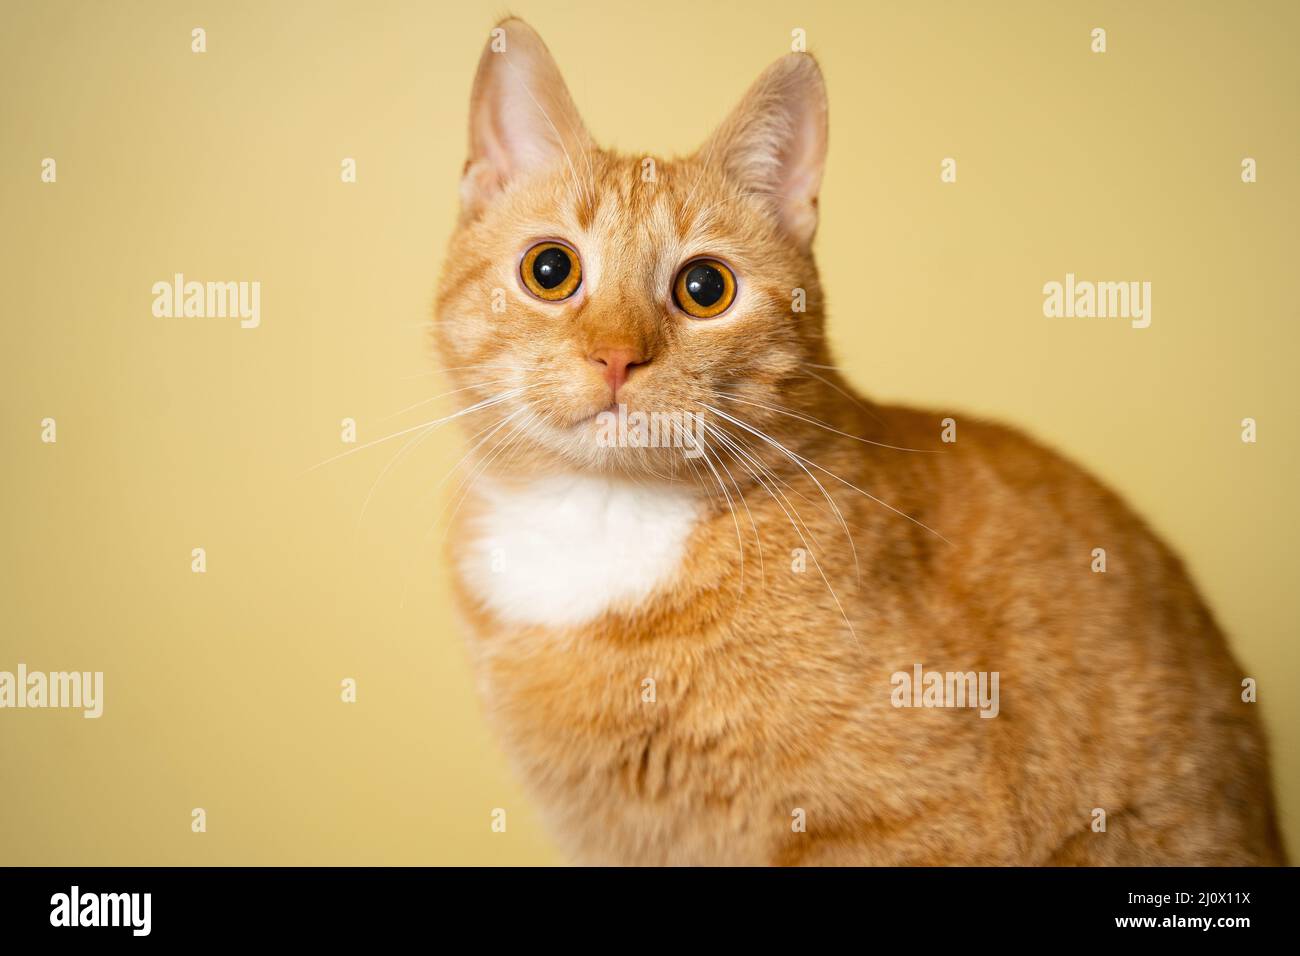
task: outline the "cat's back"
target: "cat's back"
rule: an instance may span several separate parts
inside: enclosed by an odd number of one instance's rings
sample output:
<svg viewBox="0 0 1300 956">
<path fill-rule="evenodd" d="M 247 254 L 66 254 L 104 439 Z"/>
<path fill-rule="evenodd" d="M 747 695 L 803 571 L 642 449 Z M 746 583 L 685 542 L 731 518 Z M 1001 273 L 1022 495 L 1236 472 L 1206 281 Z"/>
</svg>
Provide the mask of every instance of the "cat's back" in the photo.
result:
<svg viewBox="0 0 1300 956">
<path fill-rule="evenodd" d="M 1232 662 L 1221 634 L 1182 562 L 1133 508 L 1081 466 L 1013 427 L 964 416 L 956 422 L 936 453 L 910 456 L 901 480 L 924 487 L 922 512 L 928 524 L 942 532 L 948 545 L 935 551 L 935 576 L 955 581 L 965 598 L 1004 609 L 1000 624 L 1025 630 L 1051 630 L 1093 635 L 1098 649 L 1113 645 L 1131 654 L 1136 641 L 1144 654 L 1184 658 L 1195 648 L 1200 666 L 1224 667 Z M 913 408 L 889 407 L 879 410 L 894 440 L 909 447 L 935 447 L 934 438 L 945 416 Z"/>
<path fill-rule="evenodd" d="M 1167 818 L 1158 830 L 1184 832 L 1184 862 L 1276 862 L 1282 859 L 1268 786 L 1265 737 L 1253 704 L 1242 700 L 1243 670 L 1182 562 L 1131 507 L 1086 470 L 1014 428 L 961 417 L 945 450 L 908 461 L 909 478 L 927 487 L 927 520 L 943 530 L 951 545 L 938 551 L 926 585 L 945 596 L 955 619 L 964 623 L 964 637 L 957 642 L 973 659 L 999 662 L 1005 687 L 1015 688 L 1020 698 L 999 717 L 1009 749 L 1056 752 L 1054 779 L 1093 794 L 1095 806 L 1104 806 L 1112 793 Z M 944 415 L 908 408 L 884 408 L 879 412 L 900 444 L 931 448 Z M 1134 856 L 1100 859 L 1063 849 L 1060 862 L 1170 861 L 1169 850 L 1153 844 Z M 1221 802 L 1225 792 L 1242 812 L 1210 819 L 1203 810 Z M 1026 788 L 1042 795 L 1052 786 L 1045 778 Z M 1150 828 L 1128 838 L 1138 842 L 1151 836 Z"/>
</svg>

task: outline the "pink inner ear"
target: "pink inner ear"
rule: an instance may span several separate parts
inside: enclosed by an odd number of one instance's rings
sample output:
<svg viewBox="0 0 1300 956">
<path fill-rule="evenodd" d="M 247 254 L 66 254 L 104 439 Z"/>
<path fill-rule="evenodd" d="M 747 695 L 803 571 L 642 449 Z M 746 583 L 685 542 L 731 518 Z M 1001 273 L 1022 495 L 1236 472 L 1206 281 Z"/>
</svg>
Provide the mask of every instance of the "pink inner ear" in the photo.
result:
<svg viewBox="0 0 1300 956">
<path fill-rule="evenodd" d="M 792 145 L 782 163 L 784 177 L 783 192 L 789 199 L 803 203 L 814 201 L 820 185 L 823 158 L 820 132 L 810 116 L 797 117 L 798 126 L 792 139 Z"/>
<path fill-rule="evenodd" d="M 461 188 L 462 199 L 467 205 L 482 204 L 498 193 L 511 178 L 530 169 L 538 168 L 547 161 L 548 145 L 555 141 L 540 110 L 532 101 L 516 75 L 519 71 L 504 58 L 510 54 L 497 54 L 493 74 L 477 93 L 472 109 L 472 147 L 476 152 L 467 164 Z"/>
<path fill-rule="evenodd" d="M 470 157 L 472 165 L 486 167 L 492 174 L 482 178 L 485 185 L 500 187 L 520 165 L 515 155 L 521 130 L 526 128 L 527 124 L 512 101 L 516 99 L 506 54 L 497 54 L 491 62 L 494 68 L 490 77 L 477 92 L 472 107 L 473 148 L 477 154 Z"/>
<path fill-rule="evenodd" d="M 544 100 L 539 99 L 535 102 L 529 91 L 523 87 L 519 78 L 506 77 L 506 89 L 497 104 L 496 128 L 500 134 L 501 159 L 508 176 L 514 173 L 539 169 L 554 162 L 562 153 L 558 138 L 543 110 Z"/>
<path fill-rule="evenodd" d="M 817 224 L 816 200 L 821 181 L 826 145 L 826 107 L 825 88 L 816 62 L 805 54 L 789 54 L 766 69 L 714 136 L 729 170 L 747 190 L 766 193 L 769 204 L 784 230 L 801 245 L 810 243 Z M 706 155 L 715 147 L 706 145 Z"/>
<path fill-rule="evenodd" d="M 800 128 L 795 134 L 794 144 L 783 159 L 781 170 L 783 180 L 778 187 L 783 224 L 790 233 L 804 242 L 810 241 L 817 225 L 817 197 L 822 176 L 823 148 L 816 123 L 805 117 L 799 124 Z"/>
<path fill-rule="evenodd" d="M 517 21 L 508 21 L 508 47 L 502 52 L 494 52 L 490 45 L 483 51 L 471 101 L 471 156 L 462 185 L 462 199 L 482 204 L 512 179 L 551 166 L 590 141 L 555 63 L 541 41 L 531 29 Z"/>
</svg>

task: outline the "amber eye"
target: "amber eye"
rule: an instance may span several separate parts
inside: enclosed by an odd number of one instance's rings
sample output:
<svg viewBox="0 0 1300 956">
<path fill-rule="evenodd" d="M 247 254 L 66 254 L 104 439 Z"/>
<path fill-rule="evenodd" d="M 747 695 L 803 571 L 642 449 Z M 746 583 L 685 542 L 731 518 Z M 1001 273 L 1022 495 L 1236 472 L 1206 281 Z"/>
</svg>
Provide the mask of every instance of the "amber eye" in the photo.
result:
<svg viewBox="0 0 1300 956">
<path fill-rule="evenodd" d="M 699 259 L 685 265 L 678 274 L 674 287 L 674 297 L 678 306 L 690 316 L 703 319 L 716 317 L 726 311 L 735 299 L 736 291 L 736 281 L 734 275 L 726 265 L 714 259 Z"/>
<path fill-rule="evenodd" d="M 547 301 L 559 301 L 574 295 L 581 283 L 581 265 L 576 252 L 566 245 L 555 241 L 545 241 L 535 245 L 526 252 L 520 266 L 521 278 L 525 286 L 534 296 Z"/>
</svg>

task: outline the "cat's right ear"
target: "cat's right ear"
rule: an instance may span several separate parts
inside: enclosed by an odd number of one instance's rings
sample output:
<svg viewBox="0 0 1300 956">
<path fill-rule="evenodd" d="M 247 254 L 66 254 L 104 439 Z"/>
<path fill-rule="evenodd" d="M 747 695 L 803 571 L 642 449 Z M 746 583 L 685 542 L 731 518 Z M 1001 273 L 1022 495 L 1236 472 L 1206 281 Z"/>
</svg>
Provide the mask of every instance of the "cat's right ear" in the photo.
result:
<svg viewBox="0 0 1300 956">
<path fill-rule="evenodd" d="M 818 220 L 817 202 L 827 150 L 827 98 L 824 80 L 816 60 L 808 53 L 789 53 L 762 73 L 739 104 L 698 154 L 706 161 L 720 162 L 742 187 L 765 199 L 785 232 L 804 248 L 810 247 Z"/>
<path fill-rule="evenodd" d="M 512 17 L 499 23 L 491 32 L 476 73 L 470 105 L 469 152 L 461 185 L 462 214 L 467 218 L 475 217 L 510 181 L 560 163 L 574 164 L 576 155 L 590 146 L 591 140 L 551 54 L 535 31 L 523 21 Z"/>
</svg>

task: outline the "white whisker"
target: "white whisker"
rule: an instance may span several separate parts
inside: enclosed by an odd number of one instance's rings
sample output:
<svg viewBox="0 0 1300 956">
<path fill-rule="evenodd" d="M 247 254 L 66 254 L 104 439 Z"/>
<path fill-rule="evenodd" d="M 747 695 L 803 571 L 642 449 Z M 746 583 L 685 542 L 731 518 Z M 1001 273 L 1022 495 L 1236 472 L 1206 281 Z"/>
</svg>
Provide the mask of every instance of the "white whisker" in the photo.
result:
<svg viewBox="0 0 1300 956">
<path fill-rule="evenodd" d="M 860 569 L 856 547 L 852 534 L 843 515 L 838 506 L 822 484 L 806 467 L 799 463 L 796 456 L 780 443 L 773 439 L 718 410 L 714 409 L 710 406 L 703 405 L 708 409 L 740 426 L 752 431 L 757 436 L 769 442 L 796 462 L 814 483 L 821 492 L 840 523 L 850 544 L 855 570 L 855 575 L 860 584 Z"/>
<path fill-rule="evenodd" d="M 717 392 L 720 397 L 733 401 L 761 408 L 809 423 L 832 433 L 860 442 L 887 449 L 928 454 L 939 454 L 939 449 L 918 449 L 892 445 L 853 435 L 835 428 L 825 423 L 792 410 L 779 406 L 771 405 L 741 398 L 729 393 Z"/>
<path fill-rule="evenodd" d="M 750 426 L 711 406 L 705 405 L 704 407 L 750 432 L 775 447 L 793 460 L 810 465 L 864 496 L 913 523 L 947 543 L 952 544 L 946 537 L 917 519 L 858 487 L 818 464 L 791 451 L 779 442 Z"/>
<path fill-rule="evenodd" d="M 471 384 L 419 401 L 381 418 L 377 421 L 387 421 L 413 409 L 449 396 L 455 394 L 475 388 L 485 388 L 508 383 L 510 379 L 499 379 L 492 381 Z"/>
<path fill-rule="evenodd" d="M 778 493 L 785 499 L 784 493 L 779 490 L 775 493 L 760 478 L 760 483 L 787 517 L 787 519 L 795 531 L 808 554 L 812 557 L 814 565 L 844 621 L 857 647 L 861 652 L 861 645 L 852 622 L 844 608 L 819 561 L 817 553 L 820 547 L 810 529 L 800 516 L 797 523 L 789 511 L 777 497 Z M 807 530 L 809 536 L 813 536 L 815 547 L 809 543 L 803 532 Z M 721 431 L 705 422 L 706 429 L 711 429 L 716 436 Z M 793 505 L 785 498 L 786 504 Z M 798 512 L 794 508 L 796 517 Z M 803 524 L 803 531 L 799 526 Z"/>
<path fill-rule="evenodd" d="M 363 444 L 333 456 L 306 469 L 305 474 L 338 460 L 374 446 L 421 429 L 438 427 L 463 416 L 509 400 L 521 394 L 532 386 L 524 386 L 491 397 L 445 417 L 409 427 Z"/>
</svg>

